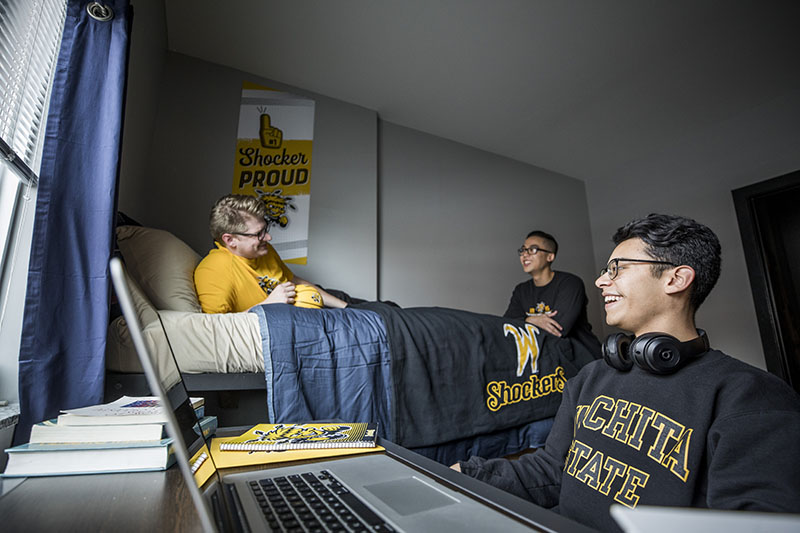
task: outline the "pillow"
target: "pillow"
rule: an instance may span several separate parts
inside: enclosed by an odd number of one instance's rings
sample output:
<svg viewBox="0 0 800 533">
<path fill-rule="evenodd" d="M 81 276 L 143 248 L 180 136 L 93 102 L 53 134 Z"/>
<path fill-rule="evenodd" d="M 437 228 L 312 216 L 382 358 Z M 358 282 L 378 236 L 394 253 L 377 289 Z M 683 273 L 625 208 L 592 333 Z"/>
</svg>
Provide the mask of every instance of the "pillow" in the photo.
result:
<svg viewBox="0 0 800 533">
<path fill-rule="evenodd" d="M 164 309 L 189 312 L 202 312 L 195 289 L 193 278 L 194 270 L 201 258 L 193 249 L 169 232 L 163 230 L 139 226 L 124 225 L 117 228 L 117 242 L 129 273 L 156 308 L 160 310 Z"/>
</svg>

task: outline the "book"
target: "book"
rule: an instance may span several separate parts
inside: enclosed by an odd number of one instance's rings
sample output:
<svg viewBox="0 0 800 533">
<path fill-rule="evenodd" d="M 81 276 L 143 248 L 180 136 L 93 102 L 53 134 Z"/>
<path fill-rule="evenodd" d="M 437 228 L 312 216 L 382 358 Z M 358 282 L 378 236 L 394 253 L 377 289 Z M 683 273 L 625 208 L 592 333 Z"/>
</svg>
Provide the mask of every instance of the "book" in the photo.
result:
<svg viewBox="0 0 800 533">
<path fill-rule="evenodd" d="M 57 425 L 108 425 L 131 424 L 166 424 L 166 416 L 162 411 L 157 397 L 133 397 L 123 396 L 114 402 L 63 411 L 57 418 Z M 204 398 L 189 398 L 200 419 L 204 411 Z"/>
<path fill-rule="evenodd" d="M 227 439 L 223 438 L 215 438 L 211 440 L 210 449 L 211 456 L 217 469 L 297 461 L 305 461 L 325 458 L 377 452 L 385 450 L 382 446 L 378 445 L 368 448 L 323 448 L 317 449 L 283 450 L 221 451 L 219 446 Z"/>
<path fill-rule="evenodd" d="M 34 444 L 81 443 L 101 443 L 151 441 L 156 441 L 167 437 L 164 424 L 132 424 L 92 425 L 68 425 L 58 424 L 58 418 L 32 425 L 29 443 Z M 207 416 L 200 419 L 199 423 L 205 438 L 216 433 L 218 425 L 217 418 L 213 416 Z"/>
<path fill-rule="evenodd" d="M 137 424 L 99 425 L 69 425 L 57 424 L 57 418 L 32 425 L 29 443 L 34 444 L 112 442 L 151 441 L 163 439 L 165 427 L 161 424 Z"/>
<path fill-rule="evenodd" d="M 216 433 L 218 426 L 218 422 L 217 417 L 212 415 L 213 416 L 205 416 L 199 419 L 199 423 L 202 431 L 202 435 L 204 438 L 208 438 Z M 197 434 L 197 428 L 195 425 L 195 431 Z"/>
<path fill-rule="evenodd" d="M 158 441 L 144 442 L 64 444 L 24 444 L 5 450 L 8 455 L 6 469 L 2 477 L 22 477 L 79 474 L 164 470 L 174 462 L 171 439 L 163 439 Z"/>
<path fill-rule="evenodd" d="M 377 423 L 320 423 L 290 424 L 258 424 L 240 436 L 220 440 L 220 450 L 225 451 L 262 450 L 292 450 L 326 448 L 370 448 L 376 446 L 377 430 Z"/>
</svg>

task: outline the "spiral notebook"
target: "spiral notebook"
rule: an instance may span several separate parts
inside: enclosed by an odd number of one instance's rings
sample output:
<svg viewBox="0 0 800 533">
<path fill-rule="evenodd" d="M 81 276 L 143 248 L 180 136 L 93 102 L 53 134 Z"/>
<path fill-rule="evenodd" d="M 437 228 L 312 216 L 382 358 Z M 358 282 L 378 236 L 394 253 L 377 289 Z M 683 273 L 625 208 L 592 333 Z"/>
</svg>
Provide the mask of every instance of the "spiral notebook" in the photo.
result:
<svg viewBox="0 0 800 533">
<path fill-rule="evenodd" d="M 220 451 L 257 451 L 290 450 L 333 448 L 372 448 L 376 446 L 377 424 L 373 423 L 340 423 L 268 424 L 264 423 L 255 426 L 240 436 L 220 440 Z"/>
</svg>

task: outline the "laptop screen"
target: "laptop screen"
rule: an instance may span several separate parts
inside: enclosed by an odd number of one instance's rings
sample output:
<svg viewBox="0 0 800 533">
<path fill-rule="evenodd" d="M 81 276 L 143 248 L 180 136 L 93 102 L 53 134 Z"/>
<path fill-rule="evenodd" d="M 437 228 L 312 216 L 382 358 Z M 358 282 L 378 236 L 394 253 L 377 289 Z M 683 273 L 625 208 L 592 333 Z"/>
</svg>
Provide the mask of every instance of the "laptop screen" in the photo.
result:
<svg viewBox="0 0 800 533">
<path fill-rule="evenodd" d="M 169 435 L 173 440 L 173 452 L 199 513 L 205 531 L 217 531 L 211 514 L 199 489 L 208 479 L 216 474 L 215 468 L 197 418 L 173 355 L 160 361 L 154 361 L 145 342 L 132 299 L 127 275 L 120 259 L 115 257 L 111 259 L 109 267 L 113 284 L 134 345 L 150 387 L 152 394 L 158 396 L 165 409 L 167 421 L 166 428 Z"/>
<path fill-rule="evenodd" d="M 201 488 L 216 471 L 212 456 L 209 452 L 208 442 L 205 438 L 195 411 L 192 407 L 189 395 L 181 376 L 176 357 L 173 350 L 163 322 L 159 316 L 161 331 L 169 348 L 170 356 L 165 358 L 161 365 L 160 369 L 168 379 L 159 375 L 159 379 L 167 392 L 170 406 L 174 412 L 178 428 L 188 449 L 191 468 L 197 486 Z"/>
</svg>

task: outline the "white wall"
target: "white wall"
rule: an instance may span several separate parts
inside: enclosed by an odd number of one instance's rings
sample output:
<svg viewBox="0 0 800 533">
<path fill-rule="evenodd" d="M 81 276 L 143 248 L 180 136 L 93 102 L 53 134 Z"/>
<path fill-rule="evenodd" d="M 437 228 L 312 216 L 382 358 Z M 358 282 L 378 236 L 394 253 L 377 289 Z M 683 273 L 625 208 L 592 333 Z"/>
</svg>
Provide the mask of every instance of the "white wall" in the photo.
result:
<svg viewBox="0 0 800 533">
<path fill-rule="evenodd" d="M 529 277 L 522 271 L 516 251 L 530 231 L 539 229 L 553 234 L 561 246 L 553 268 L 572 272 L 583 279 L 590 299 L 589 317 L 595 329 L 600 327 L 598 291 L 592 285 L 595 271 L 584 182 L 460 144 L 389 123 L 380 122 L 380 207 L 381 218 L 380 277 L 381 297 L 405 306 L 443 306 L 501 315 L 506 309 L 514 286 Z"/>
<path fill-rule="evenodd" d="M 0 399 L 15 402 L 19 401 L 18 383 L 19 355 L 27 285 L 28 268 L 36 206 L 37 188 L 29 191 L 28 200 L 22 200 L 20 209 L 16 215 L 18 218 L 19 230 L 9 244 L 9 250 L 17 249 L 10 261 L 10 268 L 6 273 L 9 277 L 8 292 L 2 296 L 6 299 L 2 304 L 5 308 L 2 314 L 2 327 L 0 327 Z M 33 167 L 38 169 L 40 161 Z"/>
<path fill-rule="evenodd" d="M 756 317 L 763 302 L 753 302 L 744 256 L 754 250 L 743 250 L 731 190 L 797 170 L 800 166 L 800 101 L 797 91 L 787 90 L 785 97 L 769 100 L 759 107 L 745 110 L 735 116 L 709 124 L 707 128 L 686 133 L 678 144 L 666 145 L 657 154 L 633 154 L 628 164 L 613 175 L 601 176 L 587 184 L 590 216 L 597 266 L 604 264 L 613 248 L 610 239 L 616 228 L 633 218 L 655 212 L 685 215 L 707 225 L 717 233 L 723 249 L 722 273 L 718 284 L 697 313 L 698 326 L 707 330 L 712 346 L 762 369 L 766 368 Z"/>
</svg>

